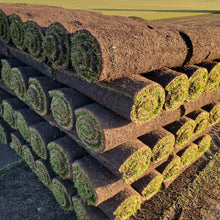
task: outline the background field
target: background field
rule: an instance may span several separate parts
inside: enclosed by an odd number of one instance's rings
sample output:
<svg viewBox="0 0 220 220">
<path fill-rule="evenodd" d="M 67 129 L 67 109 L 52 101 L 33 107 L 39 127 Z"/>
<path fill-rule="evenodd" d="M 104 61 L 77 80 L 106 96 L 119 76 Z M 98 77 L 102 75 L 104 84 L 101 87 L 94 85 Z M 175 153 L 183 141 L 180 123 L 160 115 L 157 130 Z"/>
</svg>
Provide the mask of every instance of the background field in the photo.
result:
<svg viewBox="0 0 220 220">
<path fill-rule="evenodd" d="M 110 0 L 82 0 L 78 1 L 74 0 L 54 0 L 56 1 L 48 0 L 0 0 L 1 3 L 21 3 L 34 4 L 49 5 L 58 6 L 66 8 L 77 9 L 81 9 L 101 12 L 104 14 L 112 15 L 133 16 L 137 16 L 142 17 L 146 19 L 158 19 L 176 17 L 188 16 L 209 13 L 220 13 L 220 0 L 157 0 Z"/>
</svg>

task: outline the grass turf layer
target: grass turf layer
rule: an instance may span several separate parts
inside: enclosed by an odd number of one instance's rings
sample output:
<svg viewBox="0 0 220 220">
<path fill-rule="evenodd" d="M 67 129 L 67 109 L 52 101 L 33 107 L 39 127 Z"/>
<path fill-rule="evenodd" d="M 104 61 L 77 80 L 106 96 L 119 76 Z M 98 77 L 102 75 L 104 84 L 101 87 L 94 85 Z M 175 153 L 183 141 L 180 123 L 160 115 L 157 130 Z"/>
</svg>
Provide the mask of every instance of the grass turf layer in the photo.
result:
<svg viewBox="0 0 220 220">
<path fill-rule="evenodd" d="M 25 142 L 21 136 L 17 131 L 16 133 L 12 133 L 11 136 L 11 140 L 10 147 L 15 150 L 15 151 L 19 156 L 23 158 L 23 148 L 22 150 L 24 143 L 25 145 Z"/>
<path fill-rule="evenodd" d="M 62 209 L 67 210 L 72 210 L 73 208 L 71 197 L 70 193 L 69 193 L 65 183 L 63 181 L 56 177 L 52 181 L 51 187 L 50 188 L 54 195 L 56 200 L 59 204 Z"/>
<path fill-rule="evenodd" d="M 5 127 L 4 126 L 4 125 L 0 119 L 0 143 L 3 144 L 7 144 L 8 140 L 7 135 L 8 137 L 7 132 L 11 132 L 6 130 L 8 129 Z"/>
<path fill-rule="evenodd" d="M 198 146 L 198 155 L 201 156 L 206 152 L 207 152 L 209 148 L 210 148 L 212 143 L 212 139 L 210 135 L 203 135 L 203 136 L 194 141 L 194 144 L 195 142 Z"/>
<path fill-rule="evenodd" d="M 208 77 L 207 83 L 206 86 L 206 91 L 210 92 L 214 91 L 219 87 L 220 79 L 220 63 L 217 63 L 210 71 Z"/>
<path fill-rule="evenodd" d="M 28 21 L 24 23 L 24 43 L 25 47 L 32 56 L 36 59 L 40 61 L 44 61 L 45 59 L 45 53 L 42 46 L 43 36 L 41 29 L 36 22 L 32 21 Z"/>
<path fill-rule="evenodd" d="M 93 80 L 97 80 L 101 71 L 102 66 L 102 60 L 100 48 L 96 40 L 89 32 L 85 30 L 80 30 L 82 31 L 77 31 L 72 35 L 71 40 L 71 53 L 70 51 L 71 59 L 71 63 L 73 68 L 76 72 L 79 75 L 87 80 L 91 81 Z"/>
<path fill-rule="evenodd" d="M 31 150 L 27 145 L 23 145 L 22 150 L 22 157 L 24 160 L 33 171 L 36 169 L 35 159 L 36 159 L 35 155 L 33 154 Z"/>
<path fill-rule="evenodd" d="M 124 182 L 128 182 L 132 181 L 141 175 L 148 167 L 150 163 L 151 157 L 151 153 L 152 155 L 150 148 L 146 147 L 145 149 L 142 149 L 138 151 L 135 153 L 123 163 L 119 170 L 120 173 L 121 171 L 124 180 L 126 181 Z"/>
<path fill-rule="evenodd" d="M 14 14 L 13 14 L 8 17 L 10 25 L 9 29 L 10 31 L 10 36 L 12 41 L 16 47 L 22 50 L 24 50 L 24 28 L 23 23 L 21 19 L 18 15 Z"/>
<path fill-rule="evenodd" d="M 74 210 L 76 213 L 77 219 L 80 220 L 89 220 L 89 217 L 88 217 L 85 209 L 81 201 L 79 200 L 81 199 L 76 198 L 72 198 L 73 206 L 74 206 Z"/>
<path fill-rule="evenodd" d="M 132 107 L 131 116 L 131 120 L 140 123 L 148 121 L 152 118 L 159 114 L 161 112 L 163 105 L 165 101 L 165 93 L 163 88 L 158 84 L 153 84 L 149 86 L 148 86 L 136 94 L 135 98 L 134 99 L 134 103 Z"/>
<path fill-rule="evenodd" d="M 198 146 L 196 144 L 192 143 L 192 144 L 188 146 L 186 150 L 185 149 L 182 155 L 181 154 L 181 159 L 182 167 L 185 167 L 191 164 L 194 159 L 195 159 L 198 154 Z"/>
<path fill-rule="evenodd" d="M 104 136 L 103 131 L 99 123 L 94 116 L 87 111 L 78 111 L 80 112 L 75 112 L 76 122 L 76 127 L 77 133 L 79 137 L 82 141 L 88 148 L 97 149 L 97 150 L 103 146 L 103 138 Z"/>
<path fill-rule="evenodd" d="M 47 29 L 45 33 L 45 35 L 43 39 L 43 47 L 45 51 L 46 55 L 49 60 L 54 66 L 56 68 L 67 68 L 69 64 L 69 41 L 68 36 L 65 29 L 61 23 L 57 22 L 53 22 Z"/>
<path fill-rule="evenodd" d="M 14 111 L 12 108 L 12 106 L 8 103 L 4 101 L 2 102 L 3 108 L 3 118 L 12 128 L 17 129 L 15 118 Z"/>
<path fill-rule="evenodd" d="M 1 62 L 2 67 L 1 72 L 1 77 L 6 85 L 10 88 L 11 88 L 11 67 L 9 61 L 6 59 L 2 59 Z"/>
<path fill-rule="evenodd" d="M 3 11 L 1 9 L 0 11 L 0 28 L 1 26 L 0 31 L 0 40 L 1 40 L 5 43 L 7 44 L 10 40 L 9 24 L 8 18 L 7 17 Z"/>
<path fill-rule="evenodd" d="M 96 193 L 91 184 L 87 175 L 86 174 L 76 162 L 72 167 L 73 173 L 73 179 L 74 185 L 77 189 L 77 193 L 80 195 L 81 199 L 89 205 L 95 204 L 97 201 L 97 197 Z"/>
<path fill-rule="evenodd" d="M 181 159 L 178 157 L 175 158 L 169 163 L 164 170 L 162 174 L 163 176 L 164 182 L 167 182 L 173 180 L 177 176 L 180 171 L 182 165 L 181 163 Z"/>
<path fill-rule="evenodd" d="M 52 178 L 55 176 L 51 176 L 51 175 L 46 163 L 42 160 L 40 159 L 35 162 L 36 167 L 34 171 L 36 175 L 37 175 L 39 180 L 47 187 L 50 188 L 52 182 Z"/>
<path fill-rule="evenodd" d="M 220 120 L 220 103 L 219 103 L 214 106 L 213 107 L 209 113 L 209 121 L 211 125 L 213 125 L 219 122 Z"/>
</svg>

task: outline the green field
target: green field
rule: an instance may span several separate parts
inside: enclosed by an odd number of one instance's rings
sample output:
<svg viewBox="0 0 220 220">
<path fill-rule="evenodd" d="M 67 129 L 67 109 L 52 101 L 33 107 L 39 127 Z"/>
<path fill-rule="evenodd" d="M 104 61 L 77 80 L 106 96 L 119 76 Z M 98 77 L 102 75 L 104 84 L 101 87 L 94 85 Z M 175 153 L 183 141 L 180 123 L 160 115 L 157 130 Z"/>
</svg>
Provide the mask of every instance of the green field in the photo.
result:
<svg viewBox="0 0 220 220">
<path fill-rule="evenodd" d="M 157 0 L 120 0 L 113 0 L 109 1 L 103 0 L 55 0 L 57 1 L 46 0 L 0 0 L 1 3 L 16 3 L 37 4 L 58 6 L 66 8 L 79 9 L 102 12 L 104 14 L 112 15 L 133 16 L 137 16 L 142 17 L 146 19 L 155 19 L 176 17 L 196 15 L 200 14 L 209 13 L 220 13 L 220 0 Z"/>
</svg>

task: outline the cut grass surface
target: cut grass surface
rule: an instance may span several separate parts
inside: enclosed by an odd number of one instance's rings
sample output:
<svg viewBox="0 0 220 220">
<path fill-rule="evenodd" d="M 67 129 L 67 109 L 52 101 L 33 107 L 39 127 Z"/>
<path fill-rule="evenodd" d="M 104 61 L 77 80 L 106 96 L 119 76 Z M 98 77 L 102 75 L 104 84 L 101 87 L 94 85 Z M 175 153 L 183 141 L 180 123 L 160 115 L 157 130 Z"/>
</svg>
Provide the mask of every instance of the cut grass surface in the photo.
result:
<svg viewBox="0 0 220 220">
<path fill-rule="evenodd" d="M 62 180 L 60 179 L 61 178 L 55 177 L 52 181 L 51 187 L 50 188 L 54 195 L 56 200 L 59 204 L 62 209 L 71 211 L 72 209 L 73 211 L 73 206 L 71 198 L 76 192 L 73 186 L 69 181 Z"/>
<path fill-rule="evenodd" d="M 190 165 L 194 160 L 198 154 L 198 145 L 197 145 L 193 143 L 191 144 L 185 149 L 184 149 L 182 154 L 180 158 L 181 158 L 182 167 L 185 167 Z"/>
<path fill-rule="evenodd" d="M 10 36 L 12 41 L 16 47 L 22 50 L 24 50 L 24 28 L 23 23 L 21 19 L 18 15 L 14 14 L 13 14 L 8 17 L 10 25 L 9 29 L 10 31 Z"/>
<path fill-rule="evenodd" d="M 69 38 L 67 34 L 66 30 L 61 23 L 57 22 L 53 22 L 47 29 L 43 38 L 43 47 L 45 51 L 46 55 L 49 60 L 53 65 L 56 68 L 61 68 L 65 69 L 68 68 L 69 64 Z"/>
</svg>

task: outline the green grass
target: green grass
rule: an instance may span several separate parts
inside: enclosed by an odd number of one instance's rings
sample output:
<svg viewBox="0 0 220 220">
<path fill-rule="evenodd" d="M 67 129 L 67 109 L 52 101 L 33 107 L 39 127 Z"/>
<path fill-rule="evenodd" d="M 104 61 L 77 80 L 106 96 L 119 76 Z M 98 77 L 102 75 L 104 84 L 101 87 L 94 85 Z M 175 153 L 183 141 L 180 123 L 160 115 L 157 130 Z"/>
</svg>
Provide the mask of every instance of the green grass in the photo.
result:
<svg viewBox="0 0 220 220">
<path fill-rule="evenodd" d="M 191 164 L 189 163 L 193 163 L 192 162 L 196 157 L 198 154 L 198 146 L 196 144 L 192 143 L 185 151 L 181 157 L 182 167 L 186 167 L 187 166 Z"/>
<path fill-rule="evenodd" d="M 129 0 L 124 0 L 120 1 L 114 0 L 110 1 L 104 0 L 99 0 L 91 1 L 87 0 L 75 1 L 72 0 L 56 1 L 51 2 L 50 0 L 20 0 L 19 3 L 36 4 L 47 5 L 51 5 L 75 9 L 81 9 L 101 12 L 104 14 L 112 15 L 131 16 L 137 16 L 142 17 L 148 19 L 155 19 L 175 17 L 196 15 L 216 11 L 220 9 L 220 4 L 219 0 L 211 0 L 213 1 L 205 0 L 184 0 L 186 1 L 178 0 L 171 0 L 167 1 L 161 0 L 154 1 L 146 0 L 139 0 L 135 1 Z M 1 0 L 2 3 L 14 3 L 19 1 L 11 0 Z"/>
</svg>

